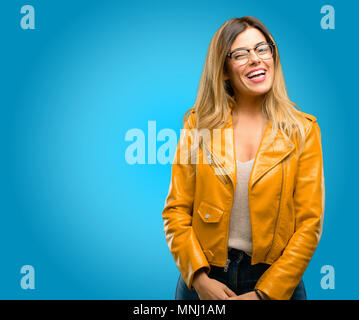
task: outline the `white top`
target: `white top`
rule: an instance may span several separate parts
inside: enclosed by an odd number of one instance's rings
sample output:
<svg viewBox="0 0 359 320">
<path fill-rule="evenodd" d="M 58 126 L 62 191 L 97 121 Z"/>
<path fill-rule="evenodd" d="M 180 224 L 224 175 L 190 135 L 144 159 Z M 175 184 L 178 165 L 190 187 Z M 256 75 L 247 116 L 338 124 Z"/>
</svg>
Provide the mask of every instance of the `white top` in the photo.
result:
<svg viewBox="0 0 359 320">
<path fill-rule="evenodd" d="M 252 238 L 250 217 L 248 195 L 248 184 L 250 175 L 254 161 L 254 158 L 245 162 L 236 161 L 237 165 L 237 183 L 230 218 L 230 226 L 228 243 L 228 247 L 244 251 L 250 256 L 252 253 Z"/>
</svg>

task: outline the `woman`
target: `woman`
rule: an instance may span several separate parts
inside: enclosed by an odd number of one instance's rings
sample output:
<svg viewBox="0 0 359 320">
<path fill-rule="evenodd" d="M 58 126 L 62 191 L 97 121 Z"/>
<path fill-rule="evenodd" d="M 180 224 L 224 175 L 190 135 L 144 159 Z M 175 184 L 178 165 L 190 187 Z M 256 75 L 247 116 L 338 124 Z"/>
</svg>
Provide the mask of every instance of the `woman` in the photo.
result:
<svg viewBox="0 0 359 320">
<path fill-rule="evenodd" d="M 195 104 L 185 115 L 184 126 L 173 163 L 170 187 L 163 212 L 164 228 L 167 243 L 180 272 L 175 299 L 307 299 L 302 276 L 321 238 L 325 199 L 324 174 L 320 130 L 316 117 L 298 110 L 287 94 L 277 47 L 272 36 L 264 25 L 255 17 L 230 18 L 215 34 L 210 44 Z"/>
</svg>

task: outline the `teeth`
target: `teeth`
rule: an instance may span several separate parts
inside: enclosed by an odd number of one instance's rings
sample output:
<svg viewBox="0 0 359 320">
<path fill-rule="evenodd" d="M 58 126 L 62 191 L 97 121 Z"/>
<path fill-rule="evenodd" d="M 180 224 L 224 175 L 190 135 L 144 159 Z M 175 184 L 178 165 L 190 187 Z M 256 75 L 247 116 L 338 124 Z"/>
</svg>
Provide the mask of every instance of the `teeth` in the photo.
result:
<svg viewBox="0 0 359 320">
<path fill-rule="evenodd" d="M 252 72 L 251 73 L 247 75 L 247 77 L 251 77 L 261 74 L 265 74 L 265 71 L 263 70 L 260 70 Z"/>
</svg>

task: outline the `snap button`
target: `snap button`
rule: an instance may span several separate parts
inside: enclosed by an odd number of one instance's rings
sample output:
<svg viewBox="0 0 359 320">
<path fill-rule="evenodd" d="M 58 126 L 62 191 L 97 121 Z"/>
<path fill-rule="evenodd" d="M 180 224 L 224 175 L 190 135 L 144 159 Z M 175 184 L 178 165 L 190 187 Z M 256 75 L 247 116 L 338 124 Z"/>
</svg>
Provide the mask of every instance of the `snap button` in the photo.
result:
<svg viewBox="0 0 359 320">
<path fill-rule="evenodd" d="M 205 215 L 205 219 L 207 219 L 211 216 L 208 214 L 207 214 Z"/>
</svg>

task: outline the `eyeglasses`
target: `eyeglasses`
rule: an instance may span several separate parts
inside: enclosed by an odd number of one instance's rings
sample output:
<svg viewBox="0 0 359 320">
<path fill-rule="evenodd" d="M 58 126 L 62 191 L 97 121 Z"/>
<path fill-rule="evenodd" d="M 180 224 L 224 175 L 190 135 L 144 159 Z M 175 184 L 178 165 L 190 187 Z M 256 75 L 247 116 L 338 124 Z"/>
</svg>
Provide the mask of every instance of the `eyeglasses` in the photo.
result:
<svg viewBox="0 0 359 320">
<path fill-rule="evenodd" d="M 231 59 L 232 57 L 234 61 L 234 62 L 239 65 L 245 65 L 249 60 L 249 55 L 251 50 L 254 50 L 255 54 L 260 58 L 264 60 L 268 60 L 268 59 L 272 58 L 275 44 L 271 43 L 264 43 L 266 44 L 262 44 L 258 45 L 254 48 L 249 49 L 241 48 L 236 49 L 226 55 Z"/>
</svg>

